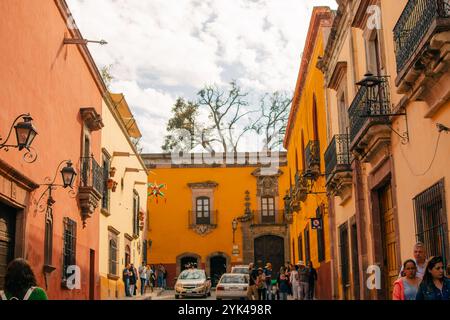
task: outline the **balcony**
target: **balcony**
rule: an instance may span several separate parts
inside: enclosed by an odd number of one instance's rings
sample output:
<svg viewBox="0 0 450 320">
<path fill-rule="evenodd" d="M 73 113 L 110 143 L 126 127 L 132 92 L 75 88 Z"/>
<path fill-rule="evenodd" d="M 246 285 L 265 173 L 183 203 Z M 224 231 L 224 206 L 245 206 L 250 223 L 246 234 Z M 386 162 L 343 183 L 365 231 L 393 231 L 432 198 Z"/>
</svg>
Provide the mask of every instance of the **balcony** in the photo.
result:
<svg viewBox="0 0 450 320">
<path fill-rule="evenodd" d="M 432 73 L 436 82 L 436 76 L 440 77 L 440 73 L 448 67 L 450 59 L 449 54 L 450 49 L 448 44 L 450 40 L 450 1 L 446 0 L 410 0 L 405 7 L 393 31 L 396 50 L 396 56 L 398 76 L 396 82 L 399 93 L 406 93 L 410 91 L 417 92 L 426 96 L 427 92 L 419 89 L 425 85 L 434 85 L 431 76 Z"/>
<path fill-rule="evenodd" d="M 188 213 L 188 228 L 193 230 L 200 235 L 205 235 L 213 231 L 212 230 L 217 228 L 218 224 L 218 210 L 213 210 L 209 211 L 209 214 L 206 218 L 204 213 L 190 210 Z"/>
<path fill-rule="evenodd" d="M 99 204 L 102 196 L 103 188 L 103 170 L 93 157 L 82 157 L 80 161 L 81 161 L 81 169 L 80 184 L 78 190 L 78 198 L 80 205 L 83 223 L 84 227 L 86 223 L 86 219 L 90 218 L 95 211 Z"/>
<path fill-rule="evenodd" d="M 286 225 L 290 222 L 285 215 L 285 211 L 283 210 L 274 210 L 270 211 L 253 211 L 253 219 L 251 223 L 252 226 L 260 226 L 281 225 Z"/>
<path fill-rule="evenodd" d="M 351 160 L 349 148 L 350 141 L 349 140 L 349 135 L 345 134 L 340 134 L 334 136 L 325 153 L 325 163 L 326 183 L 327 191 L 333 195 L 341 195 L 344 191 L 346 189 L 352 185 L 352 177 Z"/>
<path fill-rule="evenodd" d="M 295 184 L 293 192 L 293 199 L 294 199 L 298 202 L 305 202 L 307 198 L 308 192 L 308 183 L 303 172 L 297 172 L 295 176 Z"/>
<path fill-rule="evenodd" d="M 390 117 L 392 110 L 390 100 L 389 77 L 383 76 L 376 77 L 371 75 L 366 75 L 365 81 L 371 80 L 370 84 L 361 85 L 363 82 L 358 83 L 360 88 L 349 109 L 350 131 L 350 151 L 360 155 L 363 158 L 370 157 L 373 152 L 375 152 L 380 145 L 379 142 L 390 142 L 390 136 L 391 132 L 388 125 L 391 123 Z"/>
<path fill-rule="evenodd" d="M 320 145 L 319 141 L 309 141 L 309 142 L 305 150 L 306 167 L 305 174 L 309 176 L 316 177 L 320 174 Z"/>
</svg>

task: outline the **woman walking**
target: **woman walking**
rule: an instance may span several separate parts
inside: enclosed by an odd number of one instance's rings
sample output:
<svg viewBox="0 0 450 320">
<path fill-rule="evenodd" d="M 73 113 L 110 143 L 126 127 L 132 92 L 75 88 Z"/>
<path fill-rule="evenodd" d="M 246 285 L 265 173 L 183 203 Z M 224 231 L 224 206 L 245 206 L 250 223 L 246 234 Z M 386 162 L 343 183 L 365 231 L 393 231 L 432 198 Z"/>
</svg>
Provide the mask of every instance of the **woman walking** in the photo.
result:
<svg viewBox="0 0 450 320">
<path fill-rule="evenodd" d="M 258 290 L 258 300 L 265 300 L 266 298 L 266 283 L 264 271 L 262 268 L 259 268 L 258 271 L 258 276 L 256 281 L 256 285 Z"/>
<path fill-rule="evenodd" d="M 45 292 L 42 288 L 37 287 L 37 282 L 34 274 L 30 266 L 26 260 L 22 259 L 15 259 L 8 265 L 5 277 L 5 291 L 0 291 L 1 300 L 49 300 Z"/>
<path fill-rule="evenodd" d="M 283 267 L 281 267 L 277 279 L 277 283 L 280 299 L 281 300 L 287 300 L 287 298 L 289 291 L 289 276 L 287 270 Z"/>
<path fill-rule="evenodd" d="M 433 257 L 428 262 L 422 282 L 419 287 L 418 294 L 417 292 L 416 300 L 450 300 L 450 280 L 444 274 L 444 265 L 442 257 Z"/>
<path fill-rule="evenodd" d="M 293 296 L 294 300 L 299 300 L 300 294 L 299 273 L 298 275 L 298 271 L 299 267 L 297 264 L 294 269 L 291 271 L 290 276 L 290 281 L 292 288 Z"/>
<path fill-rule="evenodd" d="M 416 300 L 417 293 L 421 280 L 417 275 L 417 266 L 415 261 L 411 259 L 404 261 L 403 267 L 403 271 L 405 276 L 399 279 L 394 283 L 393 296 L 393 300 Z"/>
</svg>

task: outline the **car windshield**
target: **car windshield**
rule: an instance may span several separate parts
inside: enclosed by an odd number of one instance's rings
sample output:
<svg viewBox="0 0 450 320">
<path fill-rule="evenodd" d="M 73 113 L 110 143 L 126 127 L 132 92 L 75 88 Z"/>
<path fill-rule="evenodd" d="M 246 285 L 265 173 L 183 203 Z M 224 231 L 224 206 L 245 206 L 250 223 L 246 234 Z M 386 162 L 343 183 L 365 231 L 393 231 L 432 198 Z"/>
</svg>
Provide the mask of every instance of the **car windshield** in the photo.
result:
<svg viewBox="0 0 450 320">
<path fill-rule="evenodd" d="M 203 280 L 206 278 L 204 272 L 197 270 L 191 271 L 193 270 L 187 270 L 185 271 L 184 271 L 180 274 L 179 279 L 184 280 Z"/>
<path fill-rule="evenodd" d="M 248 268 L 233 268 L 232 273 L 236 273 L 245 274 L 249 273 Z"/>
<path fill-rule="evenodd" d="M 242 275 L 240 276 L 225 276 L 221 279 L 220 283 L 223 284 L 246 284 L 248 283 L 248 279 L 246 276 Z"/>
</svg>

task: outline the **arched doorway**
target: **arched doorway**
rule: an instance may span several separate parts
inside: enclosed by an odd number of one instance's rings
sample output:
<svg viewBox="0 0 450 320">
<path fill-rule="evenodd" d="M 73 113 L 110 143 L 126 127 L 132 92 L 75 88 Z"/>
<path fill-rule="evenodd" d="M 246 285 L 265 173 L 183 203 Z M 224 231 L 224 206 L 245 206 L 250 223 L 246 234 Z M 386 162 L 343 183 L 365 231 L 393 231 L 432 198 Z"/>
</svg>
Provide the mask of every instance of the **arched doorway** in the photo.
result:
<svg viewBox="0 0 450 320">
<path fill-rule="evenodd" d="M 184 256 L 186 257 L 182 257 L 180 261 L 180 272 L 181 272 L 187 269 L 189 265 L 193 264 L 199 267 L 198 265 L 198 261 L 197 257 L 191 256 Z"/>
<path fill-rule="evenodd" d="M 210 274 L 212 285 L 212 287 L 215 287 L 223 274 L 226 273 L 227 269 L 227 261 L 226 257 L 218 255 L 210 258 Z"/>
<path fill-rule="evenodd" d="M 262 263 L 262 267 L 263 266 L 270 262 L 274 271 L 278 272 L 285 262 L 284 238 L 272 235 L 265 235 L 254 239 L 254 258 L 255 264 Z"/>
</svg>

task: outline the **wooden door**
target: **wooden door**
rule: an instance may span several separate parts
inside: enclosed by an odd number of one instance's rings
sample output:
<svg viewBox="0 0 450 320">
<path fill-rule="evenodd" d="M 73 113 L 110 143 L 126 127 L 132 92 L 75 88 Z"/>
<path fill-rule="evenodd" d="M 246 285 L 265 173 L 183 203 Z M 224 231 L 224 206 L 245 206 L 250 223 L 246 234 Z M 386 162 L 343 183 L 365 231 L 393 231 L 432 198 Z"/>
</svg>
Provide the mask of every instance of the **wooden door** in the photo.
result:
<svg viewBox="0 0 450 320">
<path fill-rule="evenodd" d="M 276 236 L 262 236 L 254 240 L 254 251 L 255 265 L 258 266 L 258 262 L 262 263 L 263 267 L 268 263 L 272 263 L 272 268 L 275 272 L 279 271 L 281 266 L 283 266 L 285 262 L 284 247 L 284 239 L 280 237 Z"/>
<path fill-rule="evenodd" d="M 14 256 L 15 236 L 15 225 L 16 211 L 12 208 L 7 206 L 0 203 L 0 290 L 4 290 L 4 279 L 9 262 L 13 260 Z"/>
<path fill-rule="evenodd" d="M 393 207 L 392 190 L 390 183 L 379 191 L 380 210 L 381 218 L 381 225 L 383 248 L 383 268 L 386 284 L 385 286 L 386 290 L 386 298 L 391 299 L 392 295 L 394 282 L 398 277 L 399 272 L 397 263 L 396 234 L 394 211 Z"/>
</svg>

